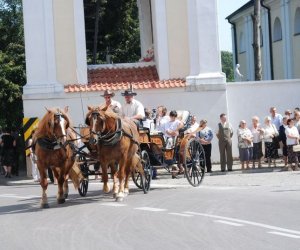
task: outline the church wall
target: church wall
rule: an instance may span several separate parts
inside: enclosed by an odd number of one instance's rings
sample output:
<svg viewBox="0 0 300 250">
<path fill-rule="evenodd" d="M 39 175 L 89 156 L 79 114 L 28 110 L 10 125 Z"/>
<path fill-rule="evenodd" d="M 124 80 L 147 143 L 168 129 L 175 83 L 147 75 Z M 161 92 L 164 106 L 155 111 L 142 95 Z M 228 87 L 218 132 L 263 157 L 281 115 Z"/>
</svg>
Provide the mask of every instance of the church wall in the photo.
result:
<svg viewBox="0 0 300 250">
<path fill-rule="evenodd" d="M 135 90 L 138 94 L 135 98 L 143 103 L 146 108 L 155 108 L 159 105 L 165 105 L 169 111 L 173 109 L 178 110 L 180 109 L 189 110 L 196 116 L 198 121 L 204 118 L 208 120 L 208 124 L 214 131 L 219 121 L 219 115 L 223 112 L 228 114 L 229 119 L 232 124 L 234 129 L 233 144 L 233 156 L 238 158 L 237 137 L 236 132 L 238 127 L 239 121 L 243 119 L 250 125 L 252 115 L 258 115 L 262 122 L 264 117 L 268 115 L 270 106 L 276 106 L 279 113 L 283 113 L 287 108 L 292 110 L 299 105 L 300 80 L 286 80 L 270 81 L 231 83 L 226 84 L 226 91 L 221 89 L 212 91 L 207 90 L 178 88 L 170 89 L 159 89 Z M 84 92 L 82 93 L 65 93 L 59 97 L 56 95 L 45 95 L 35 96 L 35 99 L 30 99 L 24 100 L 24 111 L 25 117 L 42 117 L 46 112 L 44 107 L 60 107 L 69 106 L 70 114 L 74 126 L 84 125 L 84 118 L 87 111 L 87 105 L 99 105 L 105 101 L 99 92 Z M 218 141 L 215 137 L 212 142 L 213 144 L 212 157 L 213 161 L 219 161 Z M 124 104 L 124 97 L 120 96 L 122 91 L 116 91 L 114 99 Z"/>
<path fill-rule="evenodd" d="M 284 72 L 283 49 L 283 42 L 281 41 L 276 41 L 278 42 L 273 42 L 273 58 L 274 76 L 274 80 L 280 79 L 284 79 Z"/>
<path fill-rule="evenodd" d="M 300 64 L 300 34 L 295 35 L 294 29 L 295 27 L 295 16 L 297 8 L 300 8 L 300 1 L 295 0 L 290 2 L 291 16 L 290 15 L 291 29 L 291 37 L 293 49 L 293 63 L 294 71 L 293 69 L 294 74 L 294 78 L 300 78 L 300 70 L 299 72 Z"/>
<path fill-rule="evenodd" d="M 189 44 L 188 37 L 189 39 L 188 28 L 188 12 L 187 7 L 188 5 L 187 0 L 166 0 L 166 8 L 167 26 L 167 30 L 169 58 L 169 68 L 170 78 L 183 78 L 189 75 L 190 71 L 189 60 Z"/>
</svg>

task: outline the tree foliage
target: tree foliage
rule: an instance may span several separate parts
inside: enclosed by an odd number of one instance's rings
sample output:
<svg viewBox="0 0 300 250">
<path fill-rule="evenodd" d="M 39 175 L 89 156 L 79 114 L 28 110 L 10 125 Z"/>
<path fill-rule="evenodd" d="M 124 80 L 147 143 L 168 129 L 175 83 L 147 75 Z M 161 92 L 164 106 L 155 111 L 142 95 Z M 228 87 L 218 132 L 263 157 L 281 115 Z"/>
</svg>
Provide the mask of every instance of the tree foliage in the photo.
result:
<svg viewBox="0 0 300 250">
<path fill-rule="evenodd" d="M 22 87 L 26 84 L 25 67 L 25 53 L 23 35 L 23 24 L 21 0 L 0 0 L 0 104 L 0 127 L 8 126 L 13 127 L 19 127 L 22 122 L 23 113 L 22 94 Z"/>
<path fill-rule="evenodd" d="M 233 82 L 234 80 L 233 62 L 233 56 L 232 52 L 226 51 L 221 51 L 221 56 L 222 70 L 226 75 L 227 82 Z"/>
<path fill-rule="evenodd" d="M 99 21 L 98 40 L 97 38 L 98 43 L 97 63 L 102 63 L 106 61 L 106 55 L 110 54 L 114 63 L 136 62 L 140 57 L 140 45 L 138 11 L 136 0 L 129 0 L 125 1 L 121 0 L 96 0 L 101 2 L 99 13 L 95 13 L 95 9 L 96 4 L 95 0 L 85 0 L 85 17 L 88 63 L 92 62 L 92 56 L 94 35 L 95 19 L 95 15 L 100 15 Z"/>
</svg>

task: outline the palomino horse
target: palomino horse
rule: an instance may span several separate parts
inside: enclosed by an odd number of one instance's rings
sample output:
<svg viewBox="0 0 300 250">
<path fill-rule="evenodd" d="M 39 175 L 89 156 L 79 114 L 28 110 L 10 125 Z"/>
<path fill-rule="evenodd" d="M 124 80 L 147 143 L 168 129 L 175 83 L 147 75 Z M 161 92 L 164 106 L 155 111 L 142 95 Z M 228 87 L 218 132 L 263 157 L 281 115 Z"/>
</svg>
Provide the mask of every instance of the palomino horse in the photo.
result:
<svg viewBox="0 0 300 250">
<path fill-rule="evenodd" d="M 40 184 L 43 190 L 42 192 L 41 207 L 44 208 L 48 208 L 47 190 L 48 184 L 46 171 L 50 167 L 51 167 L 58 183 L 57 201 L 59 204 L 64 203 L 68 195 L 68 173 L 75 161 L 75 157 L 73 149 L 74 145 L 73 143 L 76 139 L 75 133 L 69 128 L 70 124 L 70 120 L 66 112 L 59 109 L 47 109 L 47 112 L 39 123 L 33 139 L 34 147 L 34 151 L 37 157 L 37 164 L 41 179 Z"/>
<path fill-rule="evenodd" d="M 143 170 L 140 157 L 138 154 L 139 146 L 139 135 L 136 124 L 132 120 L 126 119 L 122 119 L 115 113 L 108 109 L 102 109 L 99 107 L 88 107 L 88 113 L 86 117 L 86 124 L 90 126 L 92 140 L 97 143 L 98 151 L 98 158 L 102 167 L 103 177 L 103 191 L 107 193 L 110 191 L 108 183 L 107 170 L 108 166 L 115 166 L 117 163 L 120 167 L 114 177 L 114 184 L 113 191 L 117 201 L 122 201 L 129 192 L 129 188 L 128 181 L 133 168 L 137 168 L 143 174 Z M 117 186 L 117 178 L 119 182 Z"/>
</svg>

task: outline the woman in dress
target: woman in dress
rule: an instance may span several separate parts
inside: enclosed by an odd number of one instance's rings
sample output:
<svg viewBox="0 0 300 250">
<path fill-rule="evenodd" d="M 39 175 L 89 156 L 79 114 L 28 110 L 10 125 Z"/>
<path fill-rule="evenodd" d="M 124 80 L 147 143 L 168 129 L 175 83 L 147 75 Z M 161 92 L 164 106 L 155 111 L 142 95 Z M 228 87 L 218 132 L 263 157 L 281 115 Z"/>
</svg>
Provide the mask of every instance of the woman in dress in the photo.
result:
<svg viewBox="0 0 300 250">
<path fill-rule="evenodd" d="M 264 132 L 264 130 L 259 123 L 259 119 L 257 116 L 253 116 L 255 117 L 252 117 L 252 125 L 251 132 L 253 136 L 253 147 L 252 168 L 255 168 L 255 162 L 258 162 L 258 168 L 261 168 L 261 159 L 263 155 L 262 150 L 262 140 Z"/>
<path fill-rule="evenodd" d="M 241 164 L 242 171 L 244 168 L 245 170 L 245 162 L 246 164 L 246 168 L 249 169 L 249 163 L 252 158 L 253 144 L 253 136 L 250 130 L 251 129 L 248 129 L 245 121 L 243 119 L 240 123 L 238 131 L 238 143 L 239 153 Z"/>
<path fill-rule="evenodd" d="M 279 135 L 279 134 L 275 126 L 276 125 L 273 125 L 271 121 L 271 117 L 267 116 L 264 121 L 265 124 L 264 128 L 264 132 L 265 152 L 265 156 L 268 161 L 268 166 L 270 167 L 273 159 L 274 163 L 274 167 L 276 167 L 276 160 L 278 157 L 278 152 L 276 146 L 273 141 L 273 137 L 274 138 Z"/>
</svg>

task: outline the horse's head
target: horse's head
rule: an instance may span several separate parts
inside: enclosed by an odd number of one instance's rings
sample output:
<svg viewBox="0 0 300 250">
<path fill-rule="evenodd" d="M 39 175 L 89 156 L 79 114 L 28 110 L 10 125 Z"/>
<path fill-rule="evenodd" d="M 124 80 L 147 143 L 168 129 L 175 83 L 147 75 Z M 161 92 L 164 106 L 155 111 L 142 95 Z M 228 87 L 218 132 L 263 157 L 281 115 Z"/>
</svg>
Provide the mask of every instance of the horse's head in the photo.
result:
<svg viewBox="0 0 300 250">
<path fill-rule="evenodd" d="M 90 127 L 91 139 L 90 143 L 95 145 L 98 141 L 100 135 L 100 137 L 103 135 L 112 132 L 114 132 L 115 128 L 115 120 L 117 116 L 112 112 L 106 108 L 98 107 L 92 107 L 88 106 L 88 114 L 87 112 L 85 123 Z"/>
<path fill-rule="evenodd" d="M 67 130 L 70 125 L 70 120 L 66 113 L 63 111 L 59 109 L 55 109 L 53 110 L 47 110 L 48 112 L 47 116 L 48 118 L 48 125 L 50 136 L 56 138 L 57 142 L 65 143 L 67 138 Z"/>
</svg>

